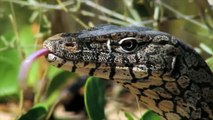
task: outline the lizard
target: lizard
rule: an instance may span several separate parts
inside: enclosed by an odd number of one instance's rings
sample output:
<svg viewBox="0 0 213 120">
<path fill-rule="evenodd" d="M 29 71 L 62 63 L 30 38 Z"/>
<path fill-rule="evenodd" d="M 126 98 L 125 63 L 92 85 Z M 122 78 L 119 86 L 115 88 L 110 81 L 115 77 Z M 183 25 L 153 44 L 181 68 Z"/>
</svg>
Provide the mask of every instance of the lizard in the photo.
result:
<svg viewBox="0 0 213 120">
<path fill-rule="evenodd" d="M 213 75 L 209 67 L 198 53 L 191 47 L 177 38 L 167 33 L 153 30 L 149 28 L 132 26 L 126 27 L 107 24 L 105 25 L 101 25 L 74 33 L 60 33 L 53 36 L 44 41 L 43 46 L 49 50 L 49 52 L 46 56 L 47 61 L 52 65 L 64 70 L 66 70 L 77 73 L 80 75 L 88 75 L 110 80 L 114 81 L 119 84 L 128 89 L 131 93 L 137 97 L 141 104 L 146 106 L 158 114 L 162 120 L 213 120 Z"/>
</svg>

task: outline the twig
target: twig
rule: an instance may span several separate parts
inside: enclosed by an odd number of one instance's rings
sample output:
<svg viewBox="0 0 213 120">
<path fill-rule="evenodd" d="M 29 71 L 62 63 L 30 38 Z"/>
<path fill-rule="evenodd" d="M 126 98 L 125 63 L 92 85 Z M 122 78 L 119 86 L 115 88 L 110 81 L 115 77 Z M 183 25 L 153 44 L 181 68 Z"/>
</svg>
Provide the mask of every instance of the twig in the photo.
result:
<svg viewBox="0 0 213 120">
<path fill-rule="evenodd" d="M 0 0 L 3 2 L 9 2 L 19 4 L 25 6 L 32 6 L 40 8 L 53 9 L 58 10 L 62 10 L 62 6 L 58 5 L 52 5 L 43 3 L 35 2 L 37 1 L 31 2 L 16 0 Z M 68 2 L 63 2 L 64 5 L 67 6 L 71 5 L 75 2 L 71 1 L 66 1 Z"/>
<path fill-rule="evenodd" d="M 176 14 L 178 16 L 194 24 L 199 26 L 204 29 L 207 29 L 208 31 L 208 27 L 201 23 L 197 21 L 192 19 L 189 17 L 174 9 L 168 5 L 162 2 L 160 1 L 162 0 L 156 0 L 156 2 L 157 2 L 163 6 L 165 8 Z"/>
<path fill-rule="evenodd" d="M 133 6 L 133 0 L 123 0 L 124 3 L 131 15 L 134 19 L 134 20 L 138 21 L 142 21 L 140 16 Z"/>
<path fill-rule="evenodd" d="M 124 15 L 117 13 L 111 10 L 97 4 L 89 0 L 82 0 L 82 2 L 91 7 L 95 9 L 108 15 L 119 19 L 125 21 L 129 23 L 130 24 L 137 25 L 141 24 L 139 25 L 144 24 L 140 21 L 137 21 L 128 17 L 124 16 Z"/>
</svg>

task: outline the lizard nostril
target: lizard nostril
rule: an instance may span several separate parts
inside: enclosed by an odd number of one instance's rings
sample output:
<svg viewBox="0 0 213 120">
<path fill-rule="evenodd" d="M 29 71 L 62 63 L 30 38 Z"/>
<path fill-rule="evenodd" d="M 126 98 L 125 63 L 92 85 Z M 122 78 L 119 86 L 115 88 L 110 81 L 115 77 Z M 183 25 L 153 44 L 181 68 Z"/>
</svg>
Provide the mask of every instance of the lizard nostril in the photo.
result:
<svg viewBox="0 0 213 120">
<path fill-rule="evenodd" d="M 62 47 L 64 47 L 62 48 L 73 52 L 77 50 L 78 48 L 78 46 L 76 42 L 67 42 L 65 43 L 64 43 Z"/>
<path fill-rule="evenodd" d="M 68 47 L 75 47 L 76 45 L 76 43 L 72 42 L 68 43 L 65 43 L 65 46 Z"/>
</svg>

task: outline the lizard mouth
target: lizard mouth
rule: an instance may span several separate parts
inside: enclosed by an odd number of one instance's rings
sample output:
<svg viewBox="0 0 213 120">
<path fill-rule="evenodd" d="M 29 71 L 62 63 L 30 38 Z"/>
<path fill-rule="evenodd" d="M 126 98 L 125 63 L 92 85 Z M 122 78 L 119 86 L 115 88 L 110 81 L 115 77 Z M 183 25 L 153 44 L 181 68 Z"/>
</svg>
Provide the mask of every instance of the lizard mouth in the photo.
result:
<svg viewBox="0 0 213 120">
<path fill-rule="evenodd" d="M 64 70 L 74 72 L 78 74 L 79 75 L 87 75 L 99 77 L 104 79 L 108 79 L 115 80 L 113 79 L 119 80 L 123 80 L 119 82 L 129 82 L 129 81 L 125 79 L 133 79 L 131 78 L 133 77 L 124 75 L 127 70 L 128 72 L 128 68 L 122 67 L 110 67 L 104 64 L 100 64 L 90 63 L 75 61 L 67 61 L 60 57 L 51 53 L 50 53 L 46 55 L 46 57 L 47 61 L 52 65 Z M 117 72 L 117 74 L 114 73 Z"/>
<path fill-rule="evenodd" d="M 59 56 L 54 54 L 55 53 L 50 52 L 45 56 L 48 62 L 52 65 L 65 70 L 75 72 L 77 72 L 73 69 L 86 69 L 84 70 L 95 68 L 97 67 L 97 64 L 93 63 L 81 62 L 82 61 L 71 60 L 67 60 Z M 104 68 L 107 69 L 109 68 L 105 66 Z"/>
</svg>

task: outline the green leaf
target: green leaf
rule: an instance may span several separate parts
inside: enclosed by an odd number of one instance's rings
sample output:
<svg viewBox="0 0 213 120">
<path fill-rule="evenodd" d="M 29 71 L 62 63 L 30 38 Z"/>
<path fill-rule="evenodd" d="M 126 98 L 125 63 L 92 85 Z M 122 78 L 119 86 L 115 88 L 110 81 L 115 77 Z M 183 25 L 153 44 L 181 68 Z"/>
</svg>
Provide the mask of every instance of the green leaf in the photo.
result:
<svg viewBox="0 0 213 120">
<path fill-rule="evenodd" d="M 54 77 L 49 86 L 47 94 L 48 96 L 52 94 L 53 92 L 57 90 L 63 85 L 64 85 L 69 78 L 75 74 L 72 73 L 67 71 L 63 71 L 59 73 Z"/>
<path fill-rule="evenodd" d="M 32 108 L 25 114 L 20 117 L 19 120 L 43 120 L 45 116 L 46 115 L 48 110 L 47 109 L 46 105 L 44 104 L 38 104 Z"/>
<path fill-rule="evenodd" d="M 0 97 L 2 97 L 10 95 L 17 93 L 18 89 L 18 82 L 17 77 L 18 73 L 19 59 L 18 53 L 16 49 L 12 49 L 8 50 L 5 51 L 1 52 L 0 53 L 0 66 L 1 64 L 0 71 L 1 80 L 0 87 Z"/>
<path fill-rule="evenodd" d="M 31 26 L 27 25 L 23 26 L 22 25 L 20 32 L 20 45 L 23 49 L 23 50 L 26 55 L 27 56 L 28 56 L 37 49 L 34 48 L 36 48 L 35 45 L 35 40 L 34 35 L 33 35 Z"/>
<path fill-rule="evenodd" d="M 91 77 L 90 76 L 87 80 L 85 87 L 85 104 L 87 112 L 91 120 L 101 120 L 105 119 L 104 108 L 105 101 L 104 96 L 104 86 L 103 81 L 97 78 Z"/>
<path fill-rule="evenodd" d="M 134 120 L 134 119 L 131 115 L 130 113 L 126 112 L 124 113 L 126 118 L 129 120 Z"/>
<path fill-rule="evenodd" d="M 70 72 L 66 71 L 63 71 L 54 76 L 48 88 L 47 93 L 48 98 L 45 101 L 45 102 L 47 105 L 48 106 L 53 104 L 56 100 L 57 98 L 58 100 L 59 95 L 61 92 L 61 87 L 62 89 L 64 84 L 65 85 L 70 78 L 75 76 L 74 75 L 74 74 Z"/>
<path fill-rule="evenodd" d="M 141 119 L 142 120 L 161 120 L 159 116 L 154 112 L 150 110 L 146 111 L 148 112 L 145 112 Z"/>
</svg>

